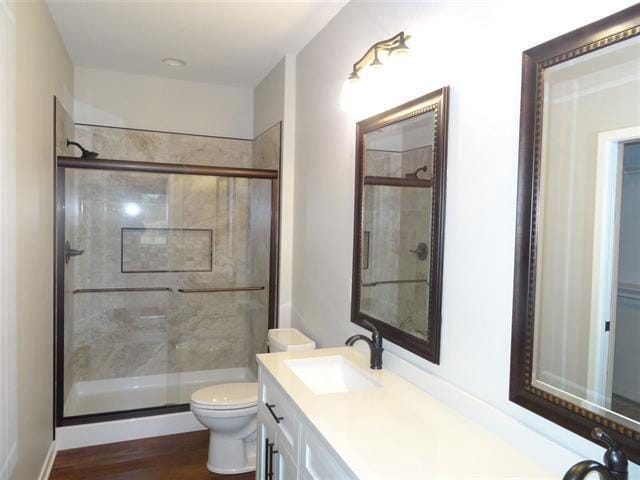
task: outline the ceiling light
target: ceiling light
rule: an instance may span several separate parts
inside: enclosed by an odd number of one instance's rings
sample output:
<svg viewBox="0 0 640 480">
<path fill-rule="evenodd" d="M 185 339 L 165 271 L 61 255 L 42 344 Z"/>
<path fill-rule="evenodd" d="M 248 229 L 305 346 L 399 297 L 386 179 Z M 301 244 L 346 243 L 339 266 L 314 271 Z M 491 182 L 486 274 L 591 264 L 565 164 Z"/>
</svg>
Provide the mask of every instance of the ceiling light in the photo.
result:
<svg viewBox="0 0 640 480">
<path fill-rule="evenodd" d="M 169 57 L 161 59 L 163 64 L 173 67 L 182 67 L 186 66 L 187 63 L 183 60 L 176 58 L 172 58 Z"/>
</svg>

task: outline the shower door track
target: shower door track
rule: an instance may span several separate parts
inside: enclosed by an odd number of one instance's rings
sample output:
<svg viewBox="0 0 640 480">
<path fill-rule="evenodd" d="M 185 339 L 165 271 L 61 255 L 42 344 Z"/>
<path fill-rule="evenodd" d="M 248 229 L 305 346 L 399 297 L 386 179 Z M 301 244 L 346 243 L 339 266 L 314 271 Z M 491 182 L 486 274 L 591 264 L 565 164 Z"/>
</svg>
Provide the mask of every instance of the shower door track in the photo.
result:
<svg viewBox="0 0 640 480">
<path fill-rule="evenodd" d="M 269 267 L 269 292 L 268 329 L 277 328 L 280 199 L 278 170 L 228 167 L 105 159 L 83 159 L 79 157 L 56 156 L 55 192 L 54 279 L 54 372 L 54 394 L 55 426 L 58 427 L 159 415 L 189 411 L 189 404 L 170 405 L 64 417 L 64 265 L 65 221 L 65 168 L 155 173 L 261 179 L 271 180 L 271 217 Z"/>
</svg>

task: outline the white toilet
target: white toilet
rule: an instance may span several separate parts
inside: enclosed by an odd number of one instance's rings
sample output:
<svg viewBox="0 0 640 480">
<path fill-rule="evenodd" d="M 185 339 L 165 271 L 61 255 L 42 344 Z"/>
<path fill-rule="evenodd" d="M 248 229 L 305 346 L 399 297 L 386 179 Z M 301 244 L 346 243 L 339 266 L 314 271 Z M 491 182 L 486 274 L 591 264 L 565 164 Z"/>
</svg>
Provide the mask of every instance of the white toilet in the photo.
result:
<svg viewBox="0 0 640 480">
<path fill-rule="evenodd" d="M 211 472 L 222 474 L 236 474 L 255 470 L 257 406 L 258 388 L 257 383 L 233 383 L 213 385 L 196 391 L 191 395 L 191 411 L 199 422 L 210 430 L 209 452 L 207 466 Z M 315 343 L 296 329 L 271 329 L 268 334 L 268 343 L 270 352 L 315 349 Z"/>
</svg>

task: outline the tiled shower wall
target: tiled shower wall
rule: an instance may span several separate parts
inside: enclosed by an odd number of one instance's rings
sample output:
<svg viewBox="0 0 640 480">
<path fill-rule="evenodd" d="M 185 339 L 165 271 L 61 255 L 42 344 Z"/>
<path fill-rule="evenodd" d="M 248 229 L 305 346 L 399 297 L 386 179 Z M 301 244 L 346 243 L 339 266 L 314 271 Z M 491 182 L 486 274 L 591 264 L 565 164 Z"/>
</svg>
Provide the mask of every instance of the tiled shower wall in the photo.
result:
<svg viewBox="0 0 640 480">
<path fill-rule="evenodd" d="M 66 297 L 73 307 L 65 317 L 71 331 L 64 332 L 68 348 L 64 355 L 76 381 L 253 366 L 255 354 L 262 351 L 267 327 L 269 274 L 270 180 L 67 169 L 67 235 L 73 247 L 86 250 L 83 255 L 71 259 L 67 271 Z M 76 125 L 76 139 L 87 148 L 100 153 L 100 158 L 235 167 L 279 168 L 279 125 L 253 141 Z M 216 293 L 179 293 L 177 288 L 222 287 L 265 286 L 263 291 Z M 170 287 L 172 292 L 70 293 L 75 289 Z M 132 269 L 177 270 L 186 268 L 193 270 L 212 270 L 195 272 L 122 273 Z M 203 251 L 210 238 L 213 254 L 209 265 Z M 160 229 L 191 229 L 181 233 Z M 146 229 L 125 231 L 123 238 L 122 227 Z M 124 239 L 124 260 L 120 243 Z"/>
<path fill-rule="evenodd" d="M 252 189 L 249 209 L 250 221 L 249 249 L 251 258 L 251 278 L 262 285 L 269 285 L 269 274 L 271 211 L 270 207 L 271 193 L 270 182 L 262 182 Z M 268 315 L 269 300 L 268 289 L 259 293 L 255 293 L 251 295 L 248 311 L 249 343 L 247 347 L 249 366 L 257 376 L 257 365 L 254 353 L 266 351 L 266 340 L 268 325 L 264 320 Z M 279 169 L 280 159 L 281 124 L 277 124 L 256 138 L 253 143 L 253 167 L 264 169 Z"/>
</svg>

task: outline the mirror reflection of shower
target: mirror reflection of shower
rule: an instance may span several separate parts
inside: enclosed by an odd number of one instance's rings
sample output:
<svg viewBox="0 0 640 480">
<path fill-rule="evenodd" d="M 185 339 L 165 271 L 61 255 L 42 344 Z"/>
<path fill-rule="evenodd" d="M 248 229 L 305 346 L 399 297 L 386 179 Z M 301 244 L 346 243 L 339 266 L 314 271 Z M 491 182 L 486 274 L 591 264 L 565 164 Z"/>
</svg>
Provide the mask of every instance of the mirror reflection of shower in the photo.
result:
<svg viewBox="0 0 640 480">
<path fill-rule="evenodd" d="M 420 167 L 413 172 L 411 173 L 406 173 L 405 176 L 406 178 L 410 178 L 419 179 L 420 177 L 418 176 L 419 172 L 426 172 L 429 170 L 428 169 L 427 165 L 423 165 L 425 166 Z"/>
<path fill-rule="evenodd" d="M 432 218 L 432 198 L 433 150 L 431 142 L 434 136 L 434 113 L 427 113 L 366 133 L 364 137 L 364 156 L 363 232 L 370 232 L 362 237 L 363 258 L 361 276 L 362 293 L 360 309 L 363 313 L 421 339 L 428 339 L 429 286 Z"/>
</svg>

